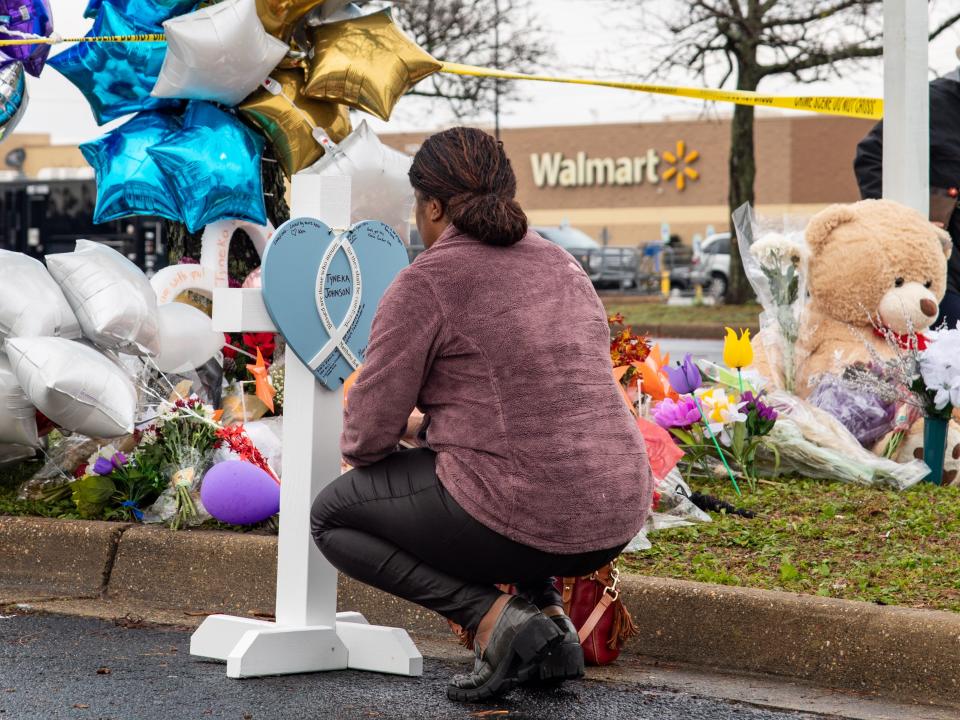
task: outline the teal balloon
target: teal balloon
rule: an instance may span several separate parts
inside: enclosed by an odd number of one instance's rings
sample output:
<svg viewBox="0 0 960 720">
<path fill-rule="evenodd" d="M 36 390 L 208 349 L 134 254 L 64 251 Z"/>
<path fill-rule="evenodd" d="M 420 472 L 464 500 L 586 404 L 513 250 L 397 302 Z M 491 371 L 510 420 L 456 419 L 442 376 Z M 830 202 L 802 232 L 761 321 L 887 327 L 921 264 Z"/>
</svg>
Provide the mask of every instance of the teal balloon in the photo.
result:
<svg viewBox="0 0 960 720">
<path fill-rule="evenodd" d="M 148 152 L 167 177 L 180 207 L 183 221 L 191 232 L 197 232 L 207 225 L 222 219 L 238 219 L 264 225 L 267 219 L 261 177 L 261 160 L 265 142 L 262 136 L 244 124 L 235 116 L 208 102 L 195 101 L 190 103 L 183 121 L 183 128 L 160 143 L 149 148 Z"/>
<path fill-rule="evenodd" d="M 167 99 L 153 98 L 150 94 L 162 67 L 166 49 L 164 42 L 109 43 L 95 42 L 77 44 L 48 60 L 48 64 L 61 73 L 85 95 L 99 124 L 139 111 L 178 107 L 178 102 Z M 87 37 L 106 36 L 125 36 L 156 32 L 157 28 L 143 26 L 117 11 L 112 5 L 104 3 L 91 30 L 87 33 Z"/>
<path fill-rule="evenodd" d="M 190 12 L 196 8 L 199 3 L 198 0 L 90 0 L 84 13 L 87 18 L 95 18 L 103 5 L 112 5 L 119 11 L 129 17 L 135 18 L 145 26 L 153 25 L 158 27 L 166 20 Z"/>
<path fill-rule="evenodd" d="M 95 172 L 97 183 L 97 200 L 93 222 L 98 224 L 133 215 L 159 216 L 179 222 L 181 214 L 171 185 L 147 149 L 164 141 L 181 129 L 181 123 L 177 116 L 164 112 L 143 112 L 97 140 L 80 145 L 80 150 Z"/>
</svg>

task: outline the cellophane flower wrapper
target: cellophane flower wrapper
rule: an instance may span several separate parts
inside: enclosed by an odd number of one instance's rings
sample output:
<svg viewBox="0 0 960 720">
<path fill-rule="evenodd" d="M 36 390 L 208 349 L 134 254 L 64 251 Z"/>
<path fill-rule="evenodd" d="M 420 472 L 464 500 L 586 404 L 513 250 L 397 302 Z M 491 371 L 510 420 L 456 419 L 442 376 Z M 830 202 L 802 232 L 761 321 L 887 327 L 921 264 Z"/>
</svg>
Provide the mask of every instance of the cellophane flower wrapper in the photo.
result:
<svg viewBox="0 0 960 720">
<path fill-rule="evenodd" d="M 643 527 L 625 548 L 623 552 L 635 552 L 650 549 L 652 545 L 649 535 L 661 530 L 694 525 L 699 522 L 711 522 L 710 516 L 694 505 L 690 499 L 692 493 L 689 487 L 684 481 L 679 470 L 674 468 L 662 479 L 656 479 L 655 489 L 660 495 L 659 503 L 648 515 Z"/>
<path fill-rule="evenodd" d="M 163 473 L 169 482 L 159 497 L 144 513 L 144 523 L 163 523 L 180 528 L 197 526 L 210 519 L 200 499 L 200 491 L 203 475 L 214 461 L 214 452 L 190 447 L 184 447 L 179 450 L 179 460 L 164 467 Z M 188 509 L 184 507 L 183 491 L 189 495 Z"/>
<path fill-rule="evenodd" d="M 806 269 L 808 253 L 804 237 L 806 219 L 798 216 L 786 216 L 778 220 L 757 217 L 748 203 L 734 211 L 733 218 L 740 255 L 746 276 L 754 290 L 763 309 L 759 317 L 760 331 L 754 339 L 755 348 L 761 348 L 767 361 L 772 386 L 793 392 L 795 388 L 796 369 L 803 360 L 800 333 L 806 306 Z"/>
<path fill-rule="evenodd" d="M 887 433 L 894 429 L 897 408 L 895 403 L 884 402 L 881 398 L 867 390 L 854 388 L 834 375 L 826 375 L 819 378 L 808 399 L 811 404 L 828 413 L 835 418 L 866 448 L 870 448 Z"/>
<path fill-rule="evenodd" d="M 780 413 L 776 424 L 768 437 L 776 446 L 780 456 L 779 471 L 783 474 L 795 473 L 805 477 L 829 479 L 863 485 L 904 490 L 916 484 L 930 472 L 927 466 L 920 460 L 901 463 L 881 457 L 864 448 L 857 439 L 842 423 L 829 413 L 783 390 L 769 392 L 767 402 Z M 774 467 L 774 459 L 762 448 L 757 458 L 759 464 Z"/>
</svg>

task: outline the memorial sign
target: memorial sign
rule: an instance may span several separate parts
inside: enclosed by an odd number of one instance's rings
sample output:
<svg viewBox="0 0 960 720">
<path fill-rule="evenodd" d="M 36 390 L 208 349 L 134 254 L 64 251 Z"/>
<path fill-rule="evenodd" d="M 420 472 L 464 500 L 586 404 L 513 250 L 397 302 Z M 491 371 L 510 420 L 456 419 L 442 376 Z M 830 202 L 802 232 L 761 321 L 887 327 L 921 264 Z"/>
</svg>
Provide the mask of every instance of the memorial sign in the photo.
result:
<svg viewBox="0 0 960 720">
<path fill-rule="evenodd" d="M 264 260 L 262 276 L 264 301 L 271 318 L 297 356 L 327 389 L 336 389 L 363 362 L 373 318 L 380 299 L 393 279 L 409 263 L 406 249 L 397 232 L 383 223 L 374 221 L 361 222 L 346 231 L 334 232 L 324 222 L 311 218 L 296 218 L 282 225 L 273 236 Z"/>
</svg>

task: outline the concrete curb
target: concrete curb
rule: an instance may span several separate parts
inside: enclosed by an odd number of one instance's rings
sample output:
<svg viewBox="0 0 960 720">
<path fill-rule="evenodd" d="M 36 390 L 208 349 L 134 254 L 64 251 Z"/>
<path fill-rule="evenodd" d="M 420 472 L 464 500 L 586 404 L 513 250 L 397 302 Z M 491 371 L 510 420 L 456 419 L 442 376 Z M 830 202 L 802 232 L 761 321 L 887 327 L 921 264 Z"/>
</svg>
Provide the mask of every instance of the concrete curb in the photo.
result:
<svg viewBox="0 0 960 720">
<path fill-rule="evenodd" d="M 652 660 L 739 672 L 767 674 L 928 704 L 960 706 L 960 614 L 892 607 L 818 597 L 629 575 L 622 584 L 622 593 L 639 631 L 624 652 Z M 0 598 L 33 594 L 42 597 L 102 598 L 103 604 L 149 606 L 172 613 L 230 613 L 267 616 L 274 612 L 276 537 L 217 532 L 179 531 L 114 524 L 3 517 L 0 521 L 0 554 L 14 561 L 0 564 Z M 420 636 L 447 635 L 446 623 L 430 612 L 349 579 L 340 578 L 339 609 L 362 612 L 373 623 L 401 626 Z"/>
<path fill-rule="evenodd" d="M 111 574 L 119 539 L 130 524 L 110 522 L 55 520 L 38 518 L 2 517 L 0 521 L 0 577 L 0 596 L 12 591 L 18 595 L 88 597 L 97 597 L 104 591 Z"/>
</svg>

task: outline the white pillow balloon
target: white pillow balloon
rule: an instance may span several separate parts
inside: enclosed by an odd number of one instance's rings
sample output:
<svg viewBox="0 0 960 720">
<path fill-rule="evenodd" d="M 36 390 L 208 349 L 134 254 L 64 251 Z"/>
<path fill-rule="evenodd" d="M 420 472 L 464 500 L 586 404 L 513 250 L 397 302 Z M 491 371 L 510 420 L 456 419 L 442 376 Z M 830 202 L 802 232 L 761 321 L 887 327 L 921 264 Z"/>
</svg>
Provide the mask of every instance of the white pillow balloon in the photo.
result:
<svg viewBox="0 0 960 720">
<path fill-rule="evenodd" d="M 256 89 L 287 54 L 290 46 L 266 32 L 257 13 L 255 0 L 225 0 L 219 3 L 166 21 L 163 25 L 168 45 L 163 66 L 152 92 L 152 96 L 214 101 L 229 106 L 236 105 Z"/>
<path fill-rule="evenodd" d="M 45 416 L 64 429 L 97 438 L 113 438 L 133 433 L 137 400 L 137 392 L 132 382 L 120 367 L 94 349 L 82 343 L 59 338 L 10 338 L 6 344 L 6 350 L 14 373 L 28 398 Z"/>
<path fill-rule="evenodd" d="M 25 394 L 6 357 L 0 354 L 0 443 L 18 444 L 38 448 L 39 442 L 35 408 Z"/>
<path fill-rule="evenodd" d="M 224 344 L 224 334 L 213 330 L 211 318 L 195 307 L 179 302 L 173 302 L 162 305 L 158 308 L 160 345 L 160 353 L 152 361 L 160 371 L 172 373 L 189 372 L 203 365 L 216 355 Z"/>
<path fill-rule="evenodd" d="M 81 330 L 77 319 L 62 291 L 41 262 L 24 254 L 0 249 L 0 345 L 5 337 L 24 337 L 57 336 L 75 339 L 81 337 Z"/>
<path fill-rule="evenodd" d="M 136 355 L 156 355 L 159 351 L 159 339 L 156 295 L 144 273 L 125 256 L 105 245 L 87 240 L 77 240 L 75 252 L 47 255 L 46 259 L 49 272 L 59 284 L 76 315 L 85 336 L 100 347 Z"/>
<path fill-rule="evenodd" d="M 409 242 L 409 223 L 415 201 L 414 194 L 408 175 L 412 162 L 411 157 L 383 144 L 364 119 L 351 134 L 313 165 L 302 171 L 307 174 L 326 175 L 345 175 L 351 177 L 351 222 L 356 223 L 365 220 L 378 220 L 394 228 L 404 241 Z"/>
</svg>

